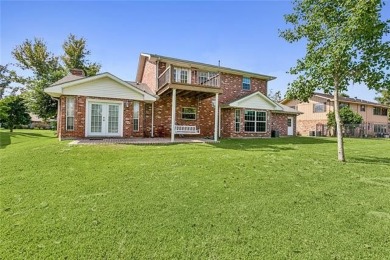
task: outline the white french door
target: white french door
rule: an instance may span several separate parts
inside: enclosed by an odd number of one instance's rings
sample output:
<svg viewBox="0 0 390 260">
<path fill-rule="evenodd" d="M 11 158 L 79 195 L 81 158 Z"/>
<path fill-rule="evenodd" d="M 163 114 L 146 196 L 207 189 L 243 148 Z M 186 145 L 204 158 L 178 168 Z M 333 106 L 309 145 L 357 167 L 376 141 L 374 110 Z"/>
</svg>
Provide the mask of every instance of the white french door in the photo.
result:
<svg viewBox="0 0 390 260">
<path fill-rule="evenodd" d="M 122 112 L 122 103 L 111 103 L 88 101 L 87 116 L 86 132 L 87 136 L 122 136 L 122 119 L 123 121 Z"/>
</svg>

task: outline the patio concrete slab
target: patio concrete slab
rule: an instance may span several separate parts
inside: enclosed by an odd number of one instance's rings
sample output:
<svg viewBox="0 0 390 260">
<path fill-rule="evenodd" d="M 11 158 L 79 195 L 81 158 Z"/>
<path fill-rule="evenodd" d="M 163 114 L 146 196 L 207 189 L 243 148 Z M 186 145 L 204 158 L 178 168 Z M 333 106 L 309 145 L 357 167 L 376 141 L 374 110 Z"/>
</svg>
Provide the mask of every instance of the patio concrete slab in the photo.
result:
<svg viewBox="0 0 390 260">
<path fill-rule="evenodd" d="M 75 140 L 69 143 L 69 145 L 77 145 L 110 144 L 127 144 L 142 145 L 165 144 L 190 143 L 215 143 L 214 139 L 196 138 L 175 138 L 175 141 L 172 143 L 170 138 L 93 138 L 89 139 L 83 139 Z"/>
</svg>

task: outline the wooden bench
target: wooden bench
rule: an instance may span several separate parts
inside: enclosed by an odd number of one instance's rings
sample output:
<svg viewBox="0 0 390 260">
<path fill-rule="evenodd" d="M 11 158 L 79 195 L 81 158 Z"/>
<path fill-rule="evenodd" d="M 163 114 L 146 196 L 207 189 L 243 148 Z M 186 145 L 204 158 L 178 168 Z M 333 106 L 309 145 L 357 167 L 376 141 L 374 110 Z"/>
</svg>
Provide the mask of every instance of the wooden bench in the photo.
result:
<svg viewBox="0 0 390 260">
<path fill-rule="evenodd" d="M 184 134 L 200 134 L 200 130 L 195 128 L 197 127 L 195 126 L 189 126 L 179 125 L 175 125 L 175 134 L 183 135 Z"/>
</svg>

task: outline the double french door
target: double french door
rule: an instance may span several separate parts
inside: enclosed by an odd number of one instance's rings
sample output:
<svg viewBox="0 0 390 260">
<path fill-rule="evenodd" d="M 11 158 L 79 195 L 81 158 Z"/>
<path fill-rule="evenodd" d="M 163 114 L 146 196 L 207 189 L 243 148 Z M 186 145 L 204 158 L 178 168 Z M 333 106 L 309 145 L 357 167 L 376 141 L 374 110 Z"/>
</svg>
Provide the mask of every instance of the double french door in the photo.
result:
<svg viewBox="0 0 390 260">
<path fill-rule="evenodd" d="M 87 136 L 122 136 L 122 123 L 123 119 L 122 114 L 122 103 L 116 103 L 94 102 L 88 102 L 87 121 Z"/>
</svg>

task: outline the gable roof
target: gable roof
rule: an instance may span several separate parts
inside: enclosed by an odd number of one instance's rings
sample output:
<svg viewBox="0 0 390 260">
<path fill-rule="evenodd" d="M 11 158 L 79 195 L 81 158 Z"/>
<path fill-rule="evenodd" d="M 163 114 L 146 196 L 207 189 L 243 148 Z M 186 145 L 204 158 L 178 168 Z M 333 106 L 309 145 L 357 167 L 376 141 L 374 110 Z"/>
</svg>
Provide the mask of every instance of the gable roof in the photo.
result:
<svg viewBox="0 0 390 260">
<path fill-rule="evenodd" d="M 64 91 L 73 87 L 78 88 L 76 87 L 83 84 L 88 83 L 102 79 L 107 78 L 126 88 L 127 88 L 142 96 L 144 101 L 155 101 L 158 97 L 153 94 L 147 86 L 146 84 L 139 84 L 132 82 L 128 82 L 124 81 L 117 77 L 107 72 L 99 74 L 89 77 L 80 77 L 77 79 L 67 81 L 64 76 L 62 83 L 58 83 L 58 81 L 49 87 L 44 90 L 45 92 L 54 97 L 59 97 L 64 94 Z M 71 79 L 69 76 L 67 79 Z M 121 96 L 117 98 L 122 98 Z"/>
<path fill-rule="evenodd" d="M 258 91 L 257 91 L 230 101 L 225 102 L 221 107 L 230 107 L 245 108 L 262 109 L 271 110 L 272 112 L 279 113 L 297 114 L 301 114 L 302 112 L 286 106 L 275 102 L 269 98 L 265 95 Z"/>
<path fill-rule="evenodd" d="M 388 106 L 378 103 L 365 100 L 356 98 L 345 97 L 343 96 L 339 96 L 339 102 L 350 103 L 366 105 L 370 105 L 380 107 L 388 108 Z M 314 92 L 312 96 L 313 97 L 314 96 L 325 99 L 330 101 L 334 101 L 334 96 L 330 94 L 329 94 Z M 285 99 L 280 102 L 283 104 L 289 101 L 289 99 Z"/>
<path fill-rule="evenodd" d="M 388 106 L 378 103 L 369 101 L 356 98 L 345 97 L 343 96 L 339 96 L 339 101 L 342 102 L 351 103 L 364 104 L 376 106 L 381 106 L 386 107 Z M 313 96 L 316 96 L 322 98 L 329 99 L 332 101 L 334 101 L 334 96 L 329 94 L 319 93 L 313 93 Z"/>
<path fill-rule="evenodd" d="M 65 83 L 77 80 L 84 78 L 86 77 L 84 76 L 79 76 L 71 74 L 69 74 L 59 80 L 52 84 L 51 86 L 55 85 L 59 85 Z"/>
<path fill-rule="evenodd" d="M 142 79 L 143 71 L 145 64 L 148 59 L 154 61 L 161 61 L 176 64 L 179 66 L 190 67 L 196 67 L 202 69 L 220 72 L 224 72 L 233 74 L 237 74 L 250 77 L 259 78 L 263 79 L 268 81 L 276 79 L 276 77 L 262 74 L 235 69 L 219 66 L 198 62 L 187 60 L 170 57 L 160 55 L 156 54 L 141 53 L 139 59 L 137 74 L 136 79 L 139 83 Z"/>
</svg>

